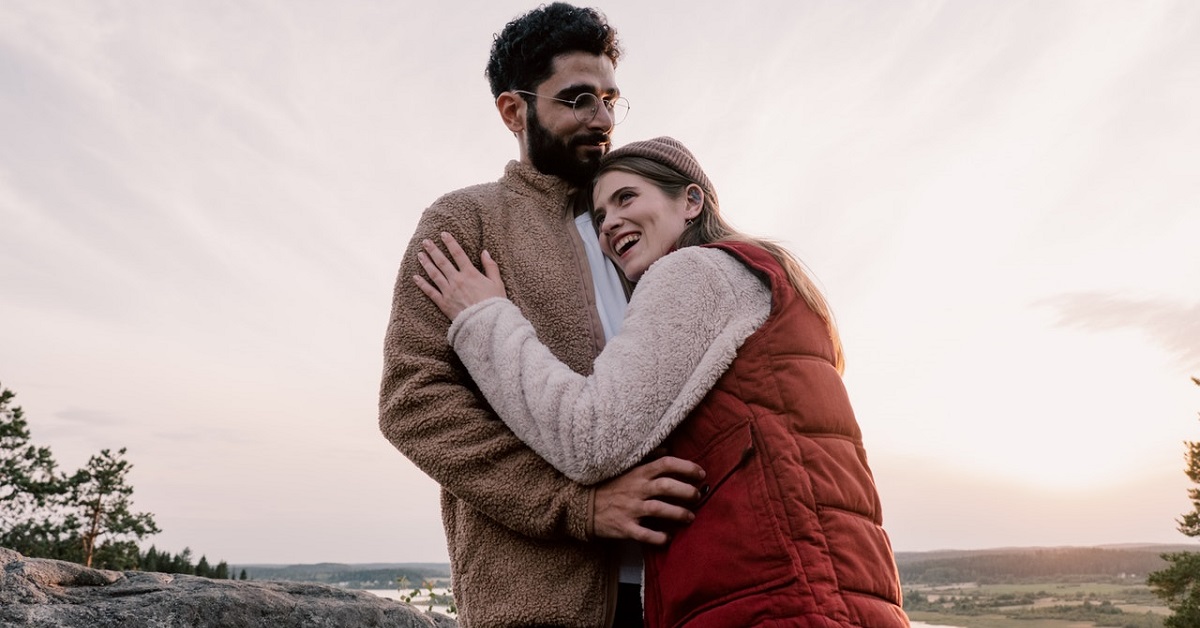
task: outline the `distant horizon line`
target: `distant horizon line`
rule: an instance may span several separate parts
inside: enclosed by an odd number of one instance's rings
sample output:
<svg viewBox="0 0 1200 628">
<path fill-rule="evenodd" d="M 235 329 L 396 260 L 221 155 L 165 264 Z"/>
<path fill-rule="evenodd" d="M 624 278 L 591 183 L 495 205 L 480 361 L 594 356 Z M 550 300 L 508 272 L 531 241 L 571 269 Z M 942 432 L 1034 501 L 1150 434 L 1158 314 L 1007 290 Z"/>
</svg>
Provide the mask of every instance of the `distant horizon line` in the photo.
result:
<svg viewBox="0 0 1200 628">
<path fill-rule="evenodd" d="M 958 552 L 1016 551 L 1046 549 L 1140 549 L 1193 547 L 1200 552 L 1200 541 L 1182 541 L 1177 543 L 1151 542 L 1128 542 L 1082 545 L 1017 545 L 971 548 L 948 548 L 921 550 L 894 550 L 895 554 L 911 555 L 916 554 Z M 331 565 L 361 568 L 390 568 L 400 566 L 419 566 L 423 565 L 436 566 L 450 565 L 449 560 L 443 561 L 421 560 L 423 561 L 376 561 L 359 563 L 330 561 L 300 562 L 283 563 L 249 562 L 245 563 L 230 561 L 224 561 L 232 568 L 284 568 L 289 567 Z"/>
</svg>

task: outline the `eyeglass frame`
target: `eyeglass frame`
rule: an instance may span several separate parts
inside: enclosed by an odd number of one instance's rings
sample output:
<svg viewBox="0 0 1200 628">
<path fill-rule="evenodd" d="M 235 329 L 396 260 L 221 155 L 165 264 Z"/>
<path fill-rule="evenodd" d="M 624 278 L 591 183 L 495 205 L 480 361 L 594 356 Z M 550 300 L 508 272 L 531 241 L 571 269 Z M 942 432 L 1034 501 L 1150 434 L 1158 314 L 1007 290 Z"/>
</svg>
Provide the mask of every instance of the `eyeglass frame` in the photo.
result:
<svg viewBox="0 0 1200 628">
<path fill-rule="evenodd" d="M 589 92 L 581 92 L 572 100 L 542 95 L 526 90 L 515 89 L 510 91 L 516 93 L 529 95 L 538 98 L 544 98 L 571 105 L 574 117 L 580 124 L 587 124 L 595 118 L 599 110 L 599 104 L 595 108 L 589 118 L 583 119 L 579 118 L 577 105 L 578 99 L 584 96 L 589 96 L 605 106 L 615 126 L 621 123 L 628 115 L 630 108 L 628 100 L 624 97 L 619 96 L 613 99 L 606 99 Z M 618 122 L 613 113 L 619 103 L 624 103 L 625 114 Z"/>
</svg>

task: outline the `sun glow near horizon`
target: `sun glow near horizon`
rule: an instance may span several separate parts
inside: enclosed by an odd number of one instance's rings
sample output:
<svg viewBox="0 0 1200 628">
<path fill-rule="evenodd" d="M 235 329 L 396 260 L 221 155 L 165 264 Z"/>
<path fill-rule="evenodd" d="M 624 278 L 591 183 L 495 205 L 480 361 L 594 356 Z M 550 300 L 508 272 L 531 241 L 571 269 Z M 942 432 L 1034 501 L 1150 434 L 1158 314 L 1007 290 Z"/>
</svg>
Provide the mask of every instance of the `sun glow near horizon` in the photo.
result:
<svg viewBox="0 0 1200 628">
<path fill-rule="evenodd" d="M 914 357 L 904 369 L 871 361 L 870 338 L 849 339 L 847 381 L 873 458 L 921 456 L 949 475 L 960 470 L 983 481 L 1063 494 L 1091 494 L 1130 484 L 1169 481 L 1181 504 L 1186 504 L 1182 463 L 1183 441 L 1200 439 L 1195 420 L 1200 399 L 1188 379 L 1163 376 L 1178 368 L 1177 357 L 1148 342 L 1145 331 L 1134 328 L 1102 331 L 1057 328 L 1052 318 L 1034 308 L 1025 316 L 1007 316 L 1006 325 L 983 334 L 954 331 L 954 326 L 923 330 L 915 321 L 908 346 Z M 941 337 L 947 346 L 929 347 L 930 339 Z M 921 358 L 922 351 L 940 356 L 936 362 Z"/>
</svg>

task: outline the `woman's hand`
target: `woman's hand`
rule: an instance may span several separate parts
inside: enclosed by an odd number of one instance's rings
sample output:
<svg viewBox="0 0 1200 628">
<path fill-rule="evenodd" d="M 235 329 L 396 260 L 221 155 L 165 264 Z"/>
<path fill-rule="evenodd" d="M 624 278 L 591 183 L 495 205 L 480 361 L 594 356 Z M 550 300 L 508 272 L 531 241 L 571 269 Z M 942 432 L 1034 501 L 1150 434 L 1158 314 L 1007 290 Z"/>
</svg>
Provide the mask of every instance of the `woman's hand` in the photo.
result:
<svg viewBox="0 0 1200 628">
<path fill-rule="evenodd" d="M 468 307 L 492 297 L 506 297 L 506 292 L 497 265 L 486 250 L 482 252 L 480 259 L 485 273 L 480 273 L 471 262 L 464 250 L 449 233 L 441 232 L 441 238 L 452 259 L 448 259 L 439 247 L 426 238 L 422 243 L 425 252 L 418 252 L 418 259 L 429 277 L 429 281 L 417 274 L 413 276 L 414 282 L 435 304 L 451 320 Z"/>
</svg>

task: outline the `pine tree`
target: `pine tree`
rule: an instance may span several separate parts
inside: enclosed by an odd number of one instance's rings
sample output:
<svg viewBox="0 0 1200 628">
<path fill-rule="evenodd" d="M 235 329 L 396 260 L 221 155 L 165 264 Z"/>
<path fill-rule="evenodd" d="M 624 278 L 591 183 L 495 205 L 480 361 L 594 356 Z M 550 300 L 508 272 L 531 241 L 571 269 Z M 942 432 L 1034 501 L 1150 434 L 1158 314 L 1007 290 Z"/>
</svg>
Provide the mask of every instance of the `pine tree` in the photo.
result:
<svg viewBox="0 0 1200 628">
<path fill-rule="evenodd" d="M 205 555 L 202 555 L 196 566 L 195 575 L 203 577 L 211 577 L 211 569 L 209 564 Z"/>
<path fill-rule="evenodd" d="M 194 574 L 194 568 L 191 562 L 191 552 L 190 548 L 185 547 L 181 552 L 173 557 L 171 563 L 172 573 L 190 574 Z"/>
<path fill-rule="evenodd" d="M 139 566 L 140 554 L 137 544 L 131 540 L 107 540 L 95 547 L 92 565 L 97 568 L 119 571 L 126 571 L 135 569 Z"/>
<path fill-rule="evenodd" d="M 8 547 L 29 556 L 60 558 L 63 551 L 58 542 L 64 536 L 67 525 L 58 509 L 59 502 L 66 490 L 66 478 L 56 470 L 57 465 L 49 448 L 31 445 L 28 424 L 20 407 L 11 406 L 16 393 L 0 387 L 0 546 Z"/>
<path fill-rule="evenodd" d="M 21 408 L 12 405 L 16 394 L 0 386 L 0 545 L 17 551 L 29 557 L 52 558 L 77 562 L 105 569 L 154 571 L 193 574 L 198 570 L 191 563 L 191 551 L 186 547 L 177 557 L 151 546 L 143 555 L 135 542 L 160 531 L 151 513 L 131 513 L 132 488 L 125 478 L 133 466 L 123 458 L 127 450 L 123 448 L 114 453 L 107 449 L 92 457 L 86 467 L 69 476 L 59 471 L 49 448 L 32 445 L 28 423 Z M 202 556 L 199 570 L 209 577 L 229 578 L 228 565 L 222 561 L 215 569 Z"/>
<path fill-rule="evenodd" d="M 139 562 L 139 568 L 144 571 L 151 572 L 155 572 L 159 571 L 159 554 L 155 546 L 153 544 L 145 553 Z"/>
<path fill-rule="evenodd" d="M 92 566 L 99 538 L 105 537 L 112 541 L 122 541 L 130 538 L 139 539 L 160 532 L 154 521 L 153 515 L 146 513 L 134 513 L 130 511 L 133 488 L 126 483 L 126 477 L 133 466 L 123 458 L 127 449 L 121 448 L 115 455 L 108 448 L 91 457 L 86 467 L 71 477 L 70 509 L 81 525 L 79 541 L 82 553 L 82 562 L 88 566 Z"/>
<path fill-rule="evenodd" d="M 1166 601 L 1173 614 L 1162 622 L 1166 628 L 1193 628 L 1200 625 L 1200 553 L 1191 552 L 1165 553 L 1162 558 L 1169 563 L 1167 567 L 1149 575 L 1148 582 L 1158 596 Z M 1187 493 L 1193 504 L 1193 510 L 1183 515 L 1178 521 L 1180 532 L 1189 537 L 1200 537 L 1200 488 L 1190 488 Z M 1185 473 L 1192 483 L 1200 486 L 1200 441 L 1186 441 L 1185 446 Z M 1200 379 L 1193 377 L 1192 381 L 1200 387 Z"/>
</svg>

